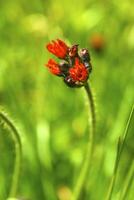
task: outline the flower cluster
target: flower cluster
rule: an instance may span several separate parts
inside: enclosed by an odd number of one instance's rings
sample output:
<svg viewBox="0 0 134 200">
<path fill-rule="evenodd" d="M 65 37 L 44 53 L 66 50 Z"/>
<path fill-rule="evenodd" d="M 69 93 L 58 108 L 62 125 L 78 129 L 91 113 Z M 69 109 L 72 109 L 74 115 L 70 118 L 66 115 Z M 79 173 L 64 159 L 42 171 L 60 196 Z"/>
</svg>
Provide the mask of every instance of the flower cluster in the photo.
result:
<svg viewBox="0 0 134 200">
<path fill-rule="evenodd" d="M 68 86 L 73 87 L 80 87 L 84 85 L 87 81 L 90 73 L 91 73 L 92 67 L 89 53 L 87 49 L 83 48 L 78 51 L 78 45 L 74 45 L 70 47 L 66 45 L 66 43 L 59 39 L 55 40 L 57 41 L 53 41 L 50 43 L 48 43 L 46 47 L 48 50 L 50 52 L 60 59 L 61 59 L 61 62 L 59 63 L 52 59 L 49 59 L 48 64 L 47 62 L 46 66 L 52 74 L 62 77 L 63 77 L 64 81 Z"/>
</svg>

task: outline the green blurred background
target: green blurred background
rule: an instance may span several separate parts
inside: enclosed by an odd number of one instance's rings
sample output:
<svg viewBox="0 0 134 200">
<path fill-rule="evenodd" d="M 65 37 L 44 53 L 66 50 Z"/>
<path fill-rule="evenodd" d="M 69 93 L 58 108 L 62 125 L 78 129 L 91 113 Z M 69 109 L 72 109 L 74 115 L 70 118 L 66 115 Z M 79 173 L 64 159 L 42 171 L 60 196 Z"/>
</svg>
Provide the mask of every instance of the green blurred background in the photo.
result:
<svg viewBox="0 0 134 200">
<path fill-rule="evenodd" d="M 85 92 L 83 88 L 79 89 L 71 89 L 66 86 L 61 79 L 50 74 L 44 65 L 51 56 L 44 47 L 51 39 L 61 38 L 69 44 L 78 44 L 89 49 L 91 55 L 93 68 L 89 83 L 93 89 L 96 103 L 97 123 L 96 143 L 95 152 L 93 157 L 92 170 L 86 184 L 87 194 L 82 200 L 103 200 L 106 195 L 113 169 L 116 152 L 116 148 L 118 137 L 122 135 L 129 115 L 134 98 L 134 70 L 133 66 L 134 56 L 134 16 L 132 0 L 101 0 L 97 1 L 93 0 L 33 0 L 29 1 L 25 0 L 0 0 L 0 106 L 10 115 L 17 126 L 21 136 L 23 151 L 23 158 L 21 176 L 19 185 L 18 196 L 31 200 L 70 200 L 71 191 L 75 184 L 79 173 L 81 164 L 85 153 L 88 135 L 88 117 Z M 6 200 L 11 184 L 15 152 L 13 143 L 8 130 L 1 125 L 0 134 L 0 200 Z M 134 123 L 132 123 L 129 132 L 121 161 L 113 197 L 113 200 L 118 200 L 134 156 Z M 134 196 L 134 183 L 126 200 L 133 200 Z"/>
</svg>

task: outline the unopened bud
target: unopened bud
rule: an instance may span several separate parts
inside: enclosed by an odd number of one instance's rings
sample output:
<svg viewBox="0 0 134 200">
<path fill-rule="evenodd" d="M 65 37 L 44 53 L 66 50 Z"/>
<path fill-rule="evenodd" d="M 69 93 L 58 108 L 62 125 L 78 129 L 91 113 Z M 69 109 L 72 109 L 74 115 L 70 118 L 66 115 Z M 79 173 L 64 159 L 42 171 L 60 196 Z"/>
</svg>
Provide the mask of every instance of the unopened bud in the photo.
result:
<svg viewBox="0 0 134 200">
<path fill-rule="evenodd" d="M 90 57 L 89 53 L 87 49 L 83 48 L 84 49 L 80 49 L 79 54 L 81 58 L 83 61 L 84 62 L 89 62 L 91 60 Z"/>
</svg>

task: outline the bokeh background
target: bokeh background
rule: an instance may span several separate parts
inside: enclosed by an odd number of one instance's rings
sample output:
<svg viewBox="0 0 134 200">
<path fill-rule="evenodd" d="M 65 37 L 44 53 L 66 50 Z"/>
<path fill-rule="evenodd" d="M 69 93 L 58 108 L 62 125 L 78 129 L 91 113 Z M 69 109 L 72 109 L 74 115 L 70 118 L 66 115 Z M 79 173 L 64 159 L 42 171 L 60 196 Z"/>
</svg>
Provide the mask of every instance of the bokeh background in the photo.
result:
<svg viewBox="0 0 134 200">
<path fill-rule="evenodd" d="M 77 89 L 71 89 L 66 86 L 61 79 L 50 74 L 44 65 L 51 56 L 44 47 L 50 40 L 60 38 L 64 40 L 69 44 L 78 44 L 89 49 L 91 55 L 93 68 L 89 83 L 93 89 L 96 103 L 97 125 L 95 152 L 93 158 L 92 169 L 86 183 L 87 196 L 81 200 L 102 200 L 105 198 L 112 174 L 116 152 L 117 139 L 122 135 L 134 100 L 134 70 L 133 66 L 134 56 L 134 23 L 133 0 L 101 0 L 97 1 L 93 0 L 33 0 L 29 1 L 25 0 L 0 0 L 0 105 L 11 117 L 18 128 L 21 137 L 23 149 L 23 158 L 21 174 L 18 193 L 18 197 L 31 200 L 69 200 L 72 189 L 76 182 L 85 153 L 88 135 L 88 117 L 85 92 L 83 88 Z M 0 132 L 0 200 L 6 200 L 11 184 L 15 154 L 14 146 L 8 130 L 1 125 Z M 123 153 L 119 169 L 113 197 L 113 200 L 118 200 L 131 165 L 134 158 L 134 122 L 131 125 Z M 132 184 L 126 200 L 133 200 L 134 194 L 134 184 Z"/>
</svg>

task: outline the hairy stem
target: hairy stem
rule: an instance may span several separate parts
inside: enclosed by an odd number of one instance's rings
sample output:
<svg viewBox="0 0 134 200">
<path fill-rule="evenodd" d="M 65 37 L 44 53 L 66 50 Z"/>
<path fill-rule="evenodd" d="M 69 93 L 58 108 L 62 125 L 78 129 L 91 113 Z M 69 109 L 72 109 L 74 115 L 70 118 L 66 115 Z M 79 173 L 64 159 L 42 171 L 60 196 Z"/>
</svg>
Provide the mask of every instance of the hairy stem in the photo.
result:
<svg viewBox="0 0 134 200">
<path fill-rule="evenodd" d="M 89 140 L 87 146 L 87 150 L 84 162 L 82 165 L 82 170 L 81 168 L 80 177 L 79 175 L 78 180 L 74 189 L 74 191 L 73 195 L 72 200 L 76 200 L 80 199 L 82 193 L 84 188 L 87 176 L 90 170 L 91 163 L 94 147 L 94 142 L 95 126 L 96 119 L 95 112 L 95 108 L 93 96 L 91 90 L 91 89 L 87 83 L 84 87 L 87 94 L 89 106 L 90 116 L 90 125 Z"/>
<path fill-rule="evenodd" d="M 18 185 L 20 174 L 21 165 L 22 155 L 22 149 L 20 137 L 18 132 L 16 128 L 9 118 L 2 112 L 0 112 L 0 117 L 11 130 L 11 132 L 10 132 L 12 136 L 14 142 L 15 148 L 15 159 L 13 175 L 12 180 L 11 187 L 9 193 L 9 197 L 15 197 L 17 192 Z"/>
</svg>

